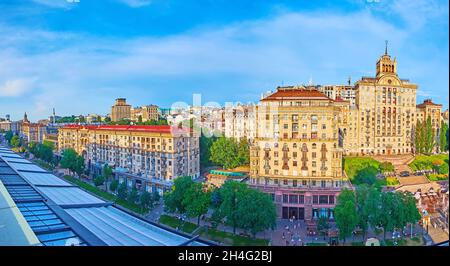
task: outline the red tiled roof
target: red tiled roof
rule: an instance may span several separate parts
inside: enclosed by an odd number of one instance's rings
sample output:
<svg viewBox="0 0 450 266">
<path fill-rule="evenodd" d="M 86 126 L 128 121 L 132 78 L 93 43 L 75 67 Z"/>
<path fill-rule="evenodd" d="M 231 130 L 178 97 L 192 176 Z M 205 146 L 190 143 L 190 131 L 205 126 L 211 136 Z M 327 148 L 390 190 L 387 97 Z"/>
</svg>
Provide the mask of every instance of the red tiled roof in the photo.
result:
<svg viewBox="0 0 450 266">
<path fill-rule="evenodd" d="M 336 96 L 335 102 L 347 102 L 349 101 L 342 99 L 339 95 L 337 98 Z"/>
<path fill-rule="evenodd" d="M 67 125 L 62 128 L 65 129 L 78 129 L 99 130 L 122 131 L 141 132 L 164 133 L 187 133 L 193 130 L 185 127 L 181 128 L 175 126 L 165 125 L 101 125 L 97 126 L 89 125 L 82 125 L 70 124 L 72 125 Z"/>
<path fill-rule="evenodd" d="M 429 100 L 424 100 L 424 102 L 420 104 L 417 105 L 418 108 L 422 108 L 428 105 L 437 106 L 442 106 L 442 104 L 437 104 L 433 103 L 431 99 L 427 99 Z"/>
<path fill-rule="evenodd" d="M 269 95 L 260 101 L 287 100 L 300 100 L 304 99 L 311 100 L 332 100 L 329 98 L 324 94 L 317 90 L 294 89 L 293 89 L 278 89 L 276 92 Z"/>
</svg>

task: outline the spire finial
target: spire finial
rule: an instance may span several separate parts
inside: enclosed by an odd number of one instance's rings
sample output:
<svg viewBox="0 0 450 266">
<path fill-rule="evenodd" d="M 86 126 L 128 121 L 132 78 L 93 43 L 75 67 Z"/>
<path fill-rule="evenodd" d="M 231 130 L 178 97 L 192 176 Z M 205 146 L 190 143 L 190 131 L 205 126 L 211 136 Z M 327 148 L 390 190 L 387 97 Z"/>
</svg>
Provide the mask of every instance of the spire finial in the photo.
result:
<svg viewBox="0 0 450 266">
<path fill-rule="evenodd" d="M 388 55 L 388 40 L 385 40 L 385 55 Z"/>
</svg>

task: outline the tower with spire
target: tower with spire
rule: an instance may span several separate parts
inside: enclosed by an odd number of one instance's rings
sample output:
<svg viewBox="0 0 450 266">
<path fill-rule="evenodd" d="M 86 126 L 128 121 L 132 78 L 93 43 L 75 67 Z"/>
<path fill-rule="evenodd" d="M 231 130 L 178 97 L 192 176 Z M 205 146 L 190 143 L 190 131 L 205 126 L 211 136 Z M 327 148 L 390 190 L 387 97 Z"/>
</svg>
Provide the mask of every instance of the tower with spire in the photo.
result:
<svg viewBox="0 0 450 266">
<path fill-rule="evenodd" d="M 24 114 L 23 123 L 29 123 L 28 116 L 27 118 L 27 113 L 25 112 Z"/>
<path fill-rule="evenodd" d="M 392 74 L 396 75 L 397 69 L 396 63 L 396 59 L 394 57 L 393 61 L 388 53 L 388 42 L 386 39 L 385 44 L 385 51 L 384 55 L 381 56 L 377 62 L 376 67 L 376 74 L 377 78 L 385 74 Z"/>
</svg>

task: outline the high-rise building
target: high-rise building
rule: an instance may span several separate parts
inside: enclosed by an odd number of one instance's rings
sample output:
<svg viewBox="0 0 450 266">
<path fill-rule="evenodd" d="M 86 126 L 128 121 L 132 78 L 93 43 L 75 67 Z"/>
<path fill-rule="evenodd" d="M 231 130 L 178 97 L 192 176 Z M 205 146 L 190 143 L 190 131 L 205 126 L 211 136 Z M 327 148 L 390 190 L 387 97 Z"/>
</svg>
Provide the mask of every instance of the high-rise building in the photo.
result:
<svg viewBox="0 0 450 266">
<path fill-rule="evenodd" d="M 111 125 L 89 126 L 69 125 L 59 129 L 58 140 L 58 150 L 62 151 L 67 148 L 73 148 L 79 154 L 84 156 L 87 168 L 94 172 L 100 172 L 104 164 L 108 164 L 118 172 L 127 173 L 127 177 L 146 186 L 159 185 L 158 189 L 170 189 L 171 182 L 174 178 L 187 175 L 196 178 L 200 175 L 199 156 L 199 138 L 192 133 L 190 129 L 168 126 L 133 126 Z"/>
<path fill-rule="evenodd" d="M 112 107 L 111 112 L 111 119 L 114 123 L 123 119 L 131 119 L 131 105 L 127 104 L 125 98 L 117 98 L 115 103 Z"/>
<path fill-rule="evenodd" d="M 278 216 L 285 218 L 305 219 L 306 220 L 317 219 L 322 216 L 333 219 L 336 197 L 344 186 L 349 186 L 342 169 L 342 157 L 343 151 L 339 138 L 339 128 L 343 121 L 343 106 L 348 106 L 347 102 L 333 100 L 317 90 L 290 86 L 292 87 L 279 87 L 276 92 L 263 96 L 256 108 L 256 138 L 250 149 L 250 185 L 271 194 L 277 207 Z"/>
<path fill-rule="evenodd" d="M 406 79 L 400 79 L 397 74 L 397 63 L 396 58 L 392 59 L 388 53 L 386 45 L 385 53 L 379 59 L 376 64 L 376 77 L 362 77 L 355 85 L 356 92 L 355 101 L 355 106 L 350 108 L 348 129 L 345 132 L 345 138 L 344 145 L 346 154 L 365 155 L 376 155 L 405 154 L 413 152 L 413 143 L 412 139 L 416 118 L 416 97 L 417 85 L 411 83 Z"/>
</svg>

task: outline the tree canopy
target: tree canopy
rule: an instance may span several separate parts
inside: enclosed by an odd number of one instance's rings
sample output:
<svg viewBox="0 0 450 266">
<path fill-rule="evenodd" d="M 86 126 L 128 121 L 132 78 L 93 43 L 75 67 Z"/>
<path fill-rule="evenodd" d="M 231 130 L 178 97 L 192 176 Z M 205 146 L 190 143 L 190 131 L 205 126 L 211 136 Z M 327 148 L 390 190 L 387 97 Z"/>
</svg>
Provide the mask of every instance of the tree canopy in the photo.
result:
<svg viewBox="0 0 450 266">
<path fill-rule="evenodd" d="M 246 140 L 242 140 L 239 142 L 231 138 L 227 138 L 222 136 L 215 141 L 212 145 L 210 149 L 211 157 L 210 155 L 210 160 L 218 165 L 222 166 L 224 168 L 229 169 L 248 164 L 249 162 L 249 155 L 248 144 Z"/>
</svg>

